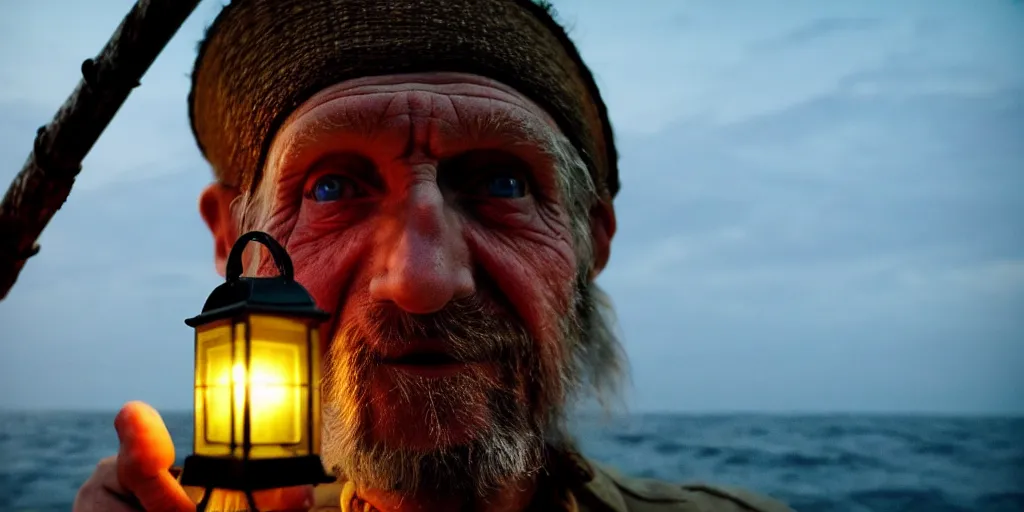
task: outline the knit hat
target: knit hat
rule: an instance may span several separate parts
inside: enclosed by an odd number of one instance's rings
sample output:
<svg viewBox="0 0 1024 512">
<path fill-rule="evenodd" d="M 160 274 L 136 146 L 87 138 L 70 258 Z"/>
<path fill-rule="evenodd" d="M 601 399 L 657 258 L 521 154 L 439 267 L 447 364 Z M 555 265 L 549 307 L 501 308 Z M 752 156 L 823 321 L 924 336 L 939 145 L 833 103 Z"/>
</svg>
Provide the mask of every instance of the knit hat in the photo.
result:
<svg viewBox="0 0 1024 512">
<path fill-rule="evenodd" d="M 189 107 L 191 123 L 198 145 L 221 183 L 248 191 L 258 182 L 270 143 L 285 119 L 301 104 L 322 89 L 352 78 L 419 72 L 463 72 L 489 77 L 516 89 L 550 114 L 584 159 L 603 198 L 610 199 L 619 191 L 617 154 L 605 106 L 592 75 L 562 27 L 552 17 L 548 9 L 529 0 L 234 0 L 220 12 L 201 44 L 192 77 Z"/>
</svg>

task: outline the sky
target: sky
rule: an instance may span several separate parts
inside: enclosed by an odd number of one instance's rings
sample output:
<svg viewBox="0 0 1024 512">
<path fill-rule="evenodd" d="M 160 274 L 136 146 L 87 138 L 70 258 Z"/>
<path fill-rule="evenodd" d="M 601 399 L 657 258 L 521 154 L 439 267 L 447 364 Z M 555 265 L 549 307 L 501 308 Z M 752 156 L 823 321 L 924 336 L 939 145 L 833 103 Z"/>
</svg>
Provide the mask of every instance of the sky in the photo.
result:
<svg viewBox="0 0 1024 512">
<path fill-rule="evenodd" d="M 859 0 L 855 2 L 667 0 L 563 0 L 554 2 L 607 100 L 621 155 L 622 190 L 615 202 L 618 224 L 609 267 L 599 280 L 615 304 L 632 377 L 625 396 L 629 411 L 1024 414 L 1024 65 L 1024 3 L 1017 1 Z M 41 236 L 42 252 L 29 261 L 7 299 L 0 303 L 0 408 L 114 410 L 128 400 L 145 400 L 163 411 L 191 408 L 192 332 L 182 321 L 198 313 L 209 292 L 221 282 L 213 267 L 212 240 L 197 212 L 197 195 L 212 177 L 188 129 L 186 99 L 196 44 L 223 4 L 204 0 L 152 67 L 91 152 L 71 196 Z M 37 127 L 49 121 L 79 80 L 80 62 L 98 53 L 134 0 L 40 0 L 8 4 L 0 18 L 0 184 L 6 186 L 25 162 Z"/>
</svg>

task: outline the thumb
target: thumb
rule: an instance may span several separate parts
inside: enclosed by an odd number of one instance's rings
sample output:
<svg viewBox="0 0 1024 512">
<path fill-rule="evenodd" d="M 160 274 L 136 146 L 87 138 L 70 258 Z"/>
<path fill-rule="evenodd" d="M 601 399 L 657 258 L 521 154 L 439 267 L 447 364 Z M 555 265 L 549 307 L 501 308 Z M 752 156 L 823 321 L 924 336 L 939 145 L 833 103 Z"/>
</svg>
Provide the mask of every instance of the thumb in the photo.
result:
<svg viewBox="0 0 1024 512">
<path fill-rule="evenodd" d="M 130 402 L 121 409 L 115 420 L 115 426 L 120 442 L 120 447 L 117 459 L 117 476 L 120 484 L 137 498 L 144 509 L 149 512 L 191 512 L 195 510 L 195 505 L 169 471 L 175 458 L 173 442 L 159 413 L 147 404 L 140 402 Z"/>
</svg>

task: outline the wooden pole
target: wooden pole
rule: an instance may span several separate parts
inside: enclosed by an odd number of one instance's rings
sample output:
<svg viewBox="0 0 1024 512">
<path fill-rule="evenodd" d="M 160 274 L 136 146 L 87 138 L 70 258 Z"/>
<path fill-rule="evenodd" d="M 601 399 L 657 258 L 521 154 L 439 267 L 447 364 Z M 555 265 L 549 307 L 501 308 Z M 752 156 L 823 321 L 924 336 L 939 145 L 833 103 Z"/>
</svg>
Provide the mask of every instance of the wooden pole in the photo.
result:
<svg viewBox="0 0 1024 512">
<path fill-rule="evenodd" d="M 198 4 L 199 0 L 138 0 L 96 58 L 85 60 L 82 65 L 83 78 L 49 124 L 38 129 L 33 149 L 22 169 L 14 179 L 0 204 L 0 300 L 4 299 L 15 282 L 27 259 L 40 251 L 37 239 L 54 214 L 64 203 L 81 168 L 81 163 L 131 92 L 159 54 Z"/>
</svg>

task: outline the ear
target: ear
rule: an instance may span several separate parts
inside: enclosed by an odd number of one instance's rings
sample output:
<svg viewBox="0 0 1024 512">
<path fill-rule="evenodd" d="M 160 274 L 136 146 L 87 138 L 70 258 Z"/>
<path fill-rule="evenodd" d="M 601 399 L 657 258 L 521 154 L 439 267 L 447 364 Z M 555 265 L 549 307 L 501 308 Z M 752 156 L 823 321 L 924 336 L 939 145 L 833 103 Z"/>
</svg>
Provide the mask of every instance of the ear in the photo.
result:
<svg viewBox="0 0 1024 512">
<path fill-rule="evenodd" d="M 610 244 L 616 230 L 616 220 L 614 208 L 609 201 L 600 200 L 590 211 L 590 224 L 594 254 L 594 263 L 589 277 L 593 281 L 606 266 L 610 256 Z"/>
<path fill-rule="evenodd" d="M 199 197 L 199 210 L 214 238 L 214 249 L 216 269 L 221 276 L 225 275 L 226 260 L 233 246 L 239 235 L 238 231 L 237 220 L 232 211 L 232 204 L 239 195 L 238 189 L 217 183 L 213 183 L 205 188 Z"/>
</svg>

